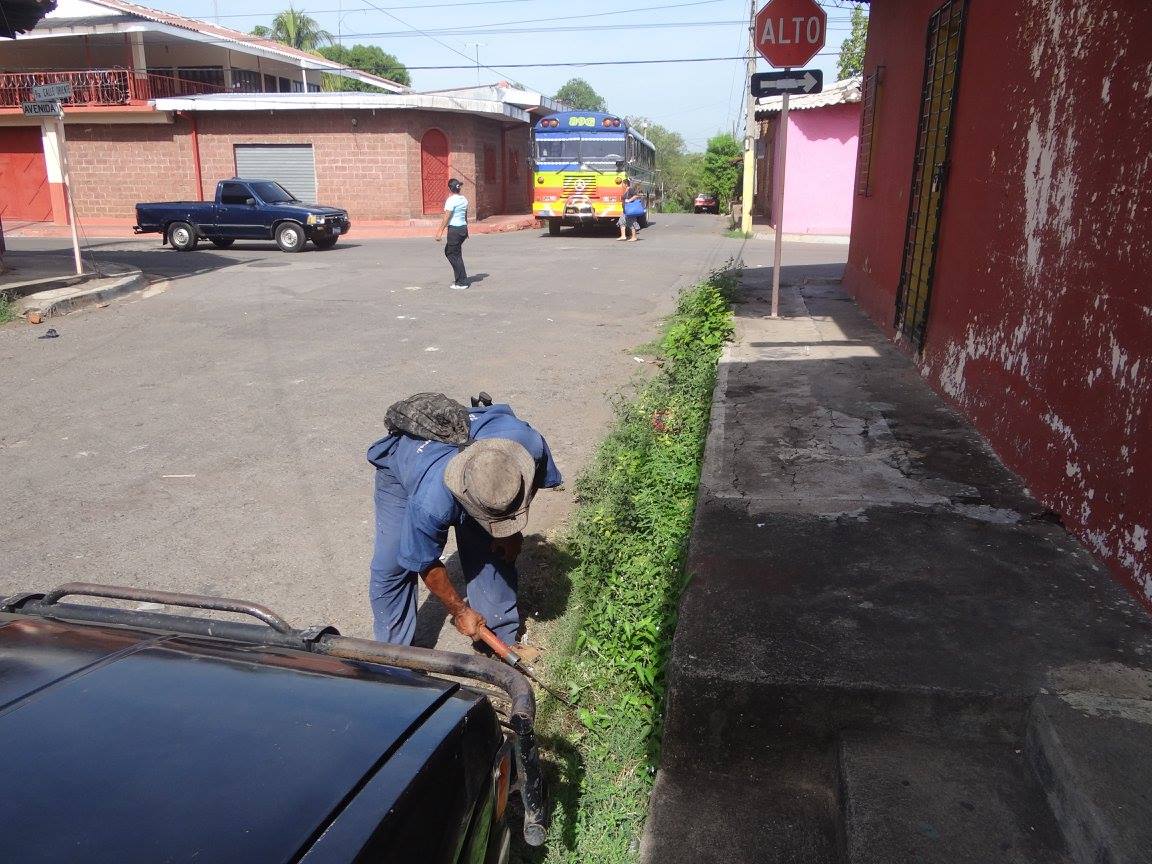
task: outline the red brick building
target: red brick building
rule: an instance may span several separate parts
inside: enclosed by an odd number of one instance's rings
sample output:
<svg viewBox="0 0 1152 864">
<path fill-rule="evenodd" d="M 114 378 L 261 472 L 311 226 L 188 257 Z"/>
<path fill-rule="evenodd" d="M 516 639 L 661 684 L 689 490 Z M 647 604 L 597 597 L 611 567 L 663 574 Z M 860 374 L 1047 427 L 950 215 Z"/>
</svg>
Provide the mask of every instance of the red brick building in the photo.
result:
<svg viewBox="0 0 1152 864">
<path fill-rule="evenodd" d="M 925 378 L 978 426 L 1000 456 L 1034 492 L 1147 603 L 1152 602 L 1152 484 L 1152 298 L 1146 276 L 1152 260 L 1152 21 L 1142 3 L 1114 0 L 874 0 L 871 9 L 865 66 L 863 118 L 851 243 L 845 282 L 864 308 L 914 355 Z"/>
<path fill-rule="evenodd" d="M 27 34 L 0 46 L 0 216 L 11 224 L 22 221 L 67 222 L 57 121 L 24 116 L 20 104 L 32 100 L 33 85 L 60 82 L 72 85 L 73 97 L 62 103 L 74 201 L 79 221 L 132 224 L 137 201 L 211 198 L 217 179 L 240 175 L 276 178 L 299 197 L 347 208 L 354 222 L 419 219 L 441 209 L 449 175 L 466 180 L 475 217 L 530 211 L 529 134 L 533 115 L 552 111 L 546 97 L 504 84 L 431 93 L 414 93 L 401 85 L 268 40 L 118 0 L 61 0 L 57 9 Z M 379 88 L 376 92 L 319 92 L 325 75 L 344 75 Z"/>
</svg>

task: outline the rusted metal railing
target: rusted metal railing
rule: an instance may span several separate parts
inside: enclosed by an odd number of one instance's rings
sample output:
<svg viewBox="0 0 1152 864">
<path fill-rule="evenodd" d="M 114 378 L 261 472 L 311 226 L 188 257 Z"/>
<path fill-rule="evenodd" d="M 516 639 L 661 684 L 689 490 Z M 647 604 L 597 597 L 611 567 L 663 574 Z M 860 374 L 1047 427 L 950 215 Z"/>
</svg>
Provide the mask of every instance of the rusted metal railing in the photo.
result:
<svg viewBox="0 0 1152 864">
<path fill-rule="evenodd" d="M 72 86 L 72 98 L 64 102 L 65 107 L 72 106 L 82 107 L 142 104 L 152 99 L 176 96 L 223 92 L 223 87 L 189 79 L 148 73 L 139 73 L 129 69 L 114 68 L 77 71 L 48 71 L 0 73 L 0 107 L 19 107 L 21 103 L 34 101 L 32 89 L 35 85 L 67 83 Z"/>
</svg>

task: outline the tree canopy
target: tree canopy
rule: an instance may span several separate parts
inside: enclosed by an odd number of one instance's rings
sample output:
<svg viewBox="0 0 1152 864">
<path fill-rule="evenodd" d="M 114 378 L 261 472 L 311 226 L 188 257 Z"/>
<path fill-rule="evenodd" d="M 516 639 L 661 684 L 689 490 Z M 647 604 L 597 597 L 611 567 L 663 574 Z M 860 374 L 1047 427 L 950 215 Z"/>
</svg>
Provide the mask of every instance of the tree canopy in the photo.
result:
<svg viewBox="0 0 1152 864">
<path fill-rule="evenodd" d="M 553 99 L 564 103 L 576 110 L 581 110 L 602 112 L 607 110 L 605 100 L 583 78 L 573 78 L 560 87 Z"/>
<path fill-rule="evenodd" d="M 709 139 L 703 160 L 702 179 L 704 190 L 716 195 L 722 210 L 726 209 L 734 194 L 741 170 L 740 159 L 742 151 L 740 142 L 731 134 L 721 133 Z"/>
<path fill-rule="evenodd" d="M 839 54 L 838 65 L 838 78 L 842 80 L 862 73 L 868 26 L 868 18 L 860 5 L 855 5 L 851 14 L 851 29 L 850 34 L 842 43 Z"/>
<path fill-rule="evenodd" d="M 656 148 L 657 184 L 663 192 L 661 207 L 664 212 L 680 212 L 691 209 L 694 196 L 701 190 L 701 169 L 704 155 L 697 153 L 686 153 L 686 145 L 681 135 L 643 117 L 628 117 L 629 124 L 640 131 Z"/>
<path fill-rule="evenodd" d="M 314 52 L 322 45 L 333 43 L 332 35 L 321 28 L 316 20 L 289 5 L 288 9 L 277 14 L 273 19 L 271 28 L 260 25 L 253 28 L 251 32 L 255 36 L 271 39 L 304 51 Z"/>
<path fill-rule="evenodd" d="M 349 47 L 337 44 L 318 48 L 318 53 L 327 59 L 359 70 L 383 77 L 406 86 L 411 85 L 411 77 L 406 67 L 393 55 L 384 51 L 379 46 L 358 44 Z M 351 91 L 374 92 L 382 89 L 341 75 L 325 75 L 325 89 L 332 91 Z"/>
</svg>

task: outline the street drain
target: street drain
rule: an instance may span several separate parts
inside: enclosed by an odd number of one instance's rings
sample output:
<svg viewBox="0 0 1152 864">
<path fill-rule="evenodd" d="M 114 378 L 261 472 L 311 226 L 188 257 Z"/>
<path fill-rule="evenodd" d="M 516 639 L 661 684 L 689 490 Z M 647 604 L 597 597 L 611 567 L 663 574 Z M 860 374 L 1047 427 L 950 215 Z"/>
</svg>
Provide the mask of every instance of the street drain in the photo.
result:
<svg viewBox="0 0 1152 864">
<path fill-rule="evenodd" d="M 271 261 L 267 262 L 255 262 L 248 265 L 251 268 L 274 268 L 290 266 L 288 262 L 274 262 Z"/>
</svg>

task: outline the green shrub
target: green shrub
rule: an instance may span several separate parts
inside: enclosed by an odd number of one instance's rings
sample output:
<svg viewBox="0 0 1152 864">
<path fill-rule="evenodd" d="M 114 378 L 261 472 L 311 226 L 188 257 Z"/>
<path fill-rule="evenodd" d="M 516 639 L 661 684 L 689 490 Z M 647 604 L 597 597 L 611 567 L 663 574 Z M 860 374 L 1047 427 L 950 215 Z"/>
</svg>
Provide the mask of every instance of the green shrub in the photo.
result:
<svg viewBox="0 0 1152 864">
<path fill-rule="evenodd" d="M 552 645 L 562 659 L 549 665 L 553 679 L 566 682 L 579 705 L 578 720 L 546 703 L 541 726 L 547 753 L 562 766 L 552 779 L 558 804 L 546 861 L 591 863 L 634 861 L 657 762 L 665 691 L 664 666 L 671 646 L 677 604 L 683 585 L 683 559 L 692 522 L 717 360 L 733 329 L 728 299 L 732 278 L 718 274 L 683 294 L 659 344 L 660 374 L 646 382 L 632 399 L 616 403 L 617 424 L 601 446 L 594 464 L 577 482 L 578 509 L 569 532 L 568 551 L 576 563 L 571 573 L 573 598 L 567 630 L 570 645 Z M 540 860 L 524 850 L 520 860 Z"/>
</svg>

